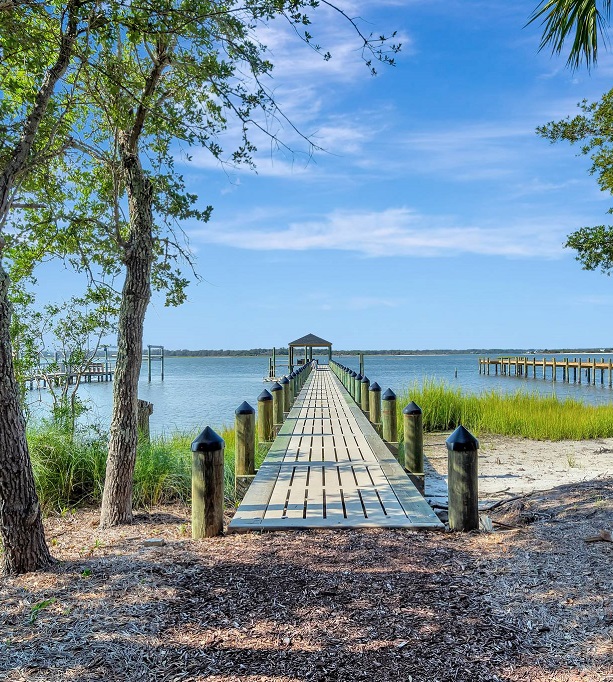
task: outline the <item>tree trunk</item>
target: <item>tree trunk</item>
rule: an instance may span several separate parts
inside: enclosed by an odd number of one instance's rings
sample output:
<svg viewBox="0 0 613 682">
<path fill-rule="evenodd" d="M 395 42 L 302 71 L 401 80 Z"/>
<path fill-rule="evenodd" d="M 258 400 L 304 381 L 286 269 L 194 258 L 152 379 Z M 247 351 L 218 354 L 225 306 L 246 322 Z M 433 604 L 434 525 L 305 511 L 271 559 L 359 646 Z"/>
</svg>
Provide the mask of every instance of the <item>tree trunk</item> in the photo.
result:
<svg viewBox="0 0 613 682">
<path fill-rule="evenodd" d="M 25 423 L 19 401 L 18 387 L 15 379 L 10 338 L 10 307 L 8 303 L 9 277 L 0 264 L 0 531 L 4 548 L 1 567 L 8 573 L 22 573 L 47 567 L 52 561 L 45 539 L 38 497 L 36 493 L 25 434 Z"/>
<path fill-rule="evenodd" d="M 141 367 L 144 319 L 151 293 L 151 271 L 153 259 L 153 234 L 152 189 L 151 182 L 143 171 L 137 152 L 131 153 L 122 148 L 122 166 L 125 176 L 130 216 L 131 235 L 125 253 L 126 275 L 119 312 L 117 360 L 114 381 L 113 404 L 108 455 L 100 523 L 103 528 L 132 522 L 132 491 L 138 432 L 138 380 Z"/>
<path fill-rule="evenodd" d="M 11 208 L 11 196 L 18 178 L 25 168 L 41 124 L 58 81 L 64 76 L 71 59 L 77 35 L 77 3 L 72 0 L 67 5 L 67 30 L 61 34 L 57 60 L 46 72 L 31 109 L 23 124 L 20 139 L 9 155 L 0 173 L 0 530 L 4 551 L 1 561 L 2 569 L 9 573 L 24 573 L 48 566 L 52 559 L 45 541 L 40 509 L 25 434 L 25 426 L 14 369 L 10 336 L 10 305 L 8 301 L 9 278 L 1 263 L 4 241 L 1 232 L 6 223 Z"/>
</svg>

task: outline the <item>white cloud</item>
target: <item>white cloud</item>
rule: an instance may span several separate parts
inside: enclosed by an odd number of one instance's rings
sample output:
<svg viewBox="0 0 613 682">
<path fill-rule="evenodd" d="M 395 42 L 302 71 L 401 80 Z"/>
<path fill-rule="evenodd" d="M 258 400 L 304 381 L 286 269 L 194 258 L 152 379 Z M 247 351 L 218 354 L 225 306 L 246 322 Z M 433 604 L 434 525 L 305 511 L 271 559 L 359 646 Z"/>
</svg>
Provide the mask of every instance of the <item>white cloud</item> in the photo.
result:
<svg viewBox="0 0 613 682">
<path fill-rule="evenodd" d="M 556 222 L 555 217 L 544 220 L 535 219 L 521 223 L 475 226 L 454 224 L 450 217 L 422 215 L 408 208 L 393 208 L 382 211 L 359 212 L 338 210 L 319 218 L 303 222 L 291 222 L 285 227 L 261 227 L 263 223 L 279 225 L 279 218 L 265 221 L 252 221 L 252 226 L 246 229 L 244 220 L 240 219 L 235 223 L 213 224 L 190 232 L 190 239 L 250 250 L 273 251 L 339 250 L 353 252 L 369 257 L 410 256 L 417 257 L 434 257 L 471 254 L 525 258 L 559 258 L 563 253 L 564 234 L 574 224 L 568 215 Z"/>
<path fill-rule="evenodd" d="M 574 296 L 570 298 L 570 303 L 577 306 L 613 306 L 613 296 L 605 295 L 583 295 L 581 296 Z"/>
</svg>

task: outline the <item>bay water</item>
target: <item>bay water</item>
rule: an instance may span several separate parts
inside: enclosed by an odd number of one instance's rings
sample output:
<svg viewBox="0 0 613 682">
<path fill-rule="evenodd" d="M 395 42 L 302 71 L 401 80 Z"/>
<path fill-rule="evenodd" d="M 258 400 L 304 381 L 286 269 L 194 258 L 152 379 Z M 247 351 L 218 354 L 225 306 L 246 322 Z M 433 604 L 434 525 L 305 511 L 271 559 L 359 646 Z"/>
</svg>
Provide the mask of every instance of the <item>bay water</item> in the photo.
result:
<svg viewBox="0 0 613 682">
<path fill-rule="evenodd" d="M 147 363 L 143 363 L 139 387 L 139 397 L 154 404 L 151 425 L 152 433 L 157 435 L 177 431 L 197 435 L 206 425 L 216 429 L 234 424 L 234 410 L 245 400 L 257 410 L 257 396 L 270 384 L 262 380 L 268 373 L 268 357 L 167 357 L 165 361 L 165 379 L 161 380 L 158 364 L 153 366 L 151 383 L 147 379 Z M 427 355 L 365 356 L 365 372 L 371 382 L 376 381 L 384 392 L 389 387 L 399 395 L 415 382 L 420 383 L 425 379 L 436 379 L 471 393 L 494 391 L 505 393 L 523 391 L 556 396 L 561 399 L 569 397 L 593 404 L 613 404 L 613 390 L 608 388 L 608 376 L 605 372 L 605 383 L 601 386 L 598 372 L 596 385 L 564 383 L 549 380 L 479 374 L 477 354 L 452 354 L 448 355 Z M 109 425 L 112 401 L 112 383 L 83 384 L 79 390 L 81 398 L 89 405 L 88 419 L 99 423 L 104 427 Z M 28 401 L 32 404 L 34 413 L 40 415 L 50 400 L 45 389 L 28 391 Z M 360 363 L 356 356 L 334 355 L 334 359 L 358 372 Z M 278 357 L 277 372 L 281 376 L 288 369 Z M 548 354 L 546 359 L 569 357 Z M 571 354 L 586 359 L 594 355 Z M 320 363 L 327 363 L 327 357 L 320 356 Z"/>
</svg>

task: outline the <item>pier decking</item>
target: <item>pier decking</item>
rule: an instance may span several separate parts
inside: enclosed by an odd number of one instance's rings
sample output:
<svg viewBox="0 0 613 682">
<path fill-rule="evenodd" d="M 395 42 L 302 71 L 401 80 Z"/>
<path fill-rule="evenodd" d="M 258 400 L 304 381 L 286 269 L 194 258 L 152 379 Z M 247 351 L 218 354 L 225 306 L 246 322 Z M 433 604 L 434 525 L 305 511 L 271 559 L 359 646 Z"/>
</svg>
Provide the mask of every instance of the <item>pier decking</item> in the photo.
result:
<svg viewBox="0 0 613 682">
<path fill-rule="evenodd" d="M 370 527 L 407 528 L 443 528 L 442 523 L 422 497 L 357 406 L 353 404 L 343 386 L 325 364 L 314 371 L 303 388 L 229 526 L 229 532 L 242 532 L 252 530 L 279 530 L 305 528 L 347 528 Z"/>
</svg>

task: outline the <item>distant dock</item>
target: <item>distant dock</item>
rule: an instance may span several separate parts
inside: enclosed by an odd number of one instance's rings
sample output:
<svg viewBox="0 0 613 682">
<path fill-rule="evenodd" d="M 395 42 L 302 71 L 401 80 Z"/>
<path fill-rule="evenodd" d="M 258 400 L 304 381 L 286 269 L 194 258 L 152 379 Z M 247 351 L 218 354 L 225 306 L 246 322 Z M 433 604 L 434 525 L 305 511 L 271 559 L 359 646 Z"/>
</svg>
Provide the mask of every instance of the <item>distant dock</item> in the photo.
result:
<svg viewBox="0 0 613 682">
<path fill-rule="evenodd" d="M 487 375 L 491 374 L 527 378 L 532 374 L 532 378 L 540 378 L 554 382 L 558 381 L 581 384 L 583 382 L 588 385 L 605 385 L 605 378 L 608 378 L 608 388 L 613 387 L 613 360 L 591 358 L 585 359 L 577 358 L 549 359 L 523 356 L 493 358 L 479 357 L 479 373 Z"/>
<path fill-rule="evenodd" d="M 53 386 L 59 386 L 63 384 L 73 385 L 79 377 L 80 383 L 90 383 L 94 381 L 101 382 L 107 382 L 112 381 L 115 369 L 107 363 L 93 363 L 86 372 L 82 373 L 67 371 L 43 372 L 37 372 L 26 378 L 26 386 L 31 390 L 38 388 L 47 388 L 50 383 Z"/>
<path fill-rule="evenodd" d="M 57 352 L 54 363 L 49 362 L 48 366 L 42 365 L 33 371 L 31 375 L 25 378 L 25 386 L 30 390 L 53 387 L 64 385 L 73 385 L 78 381 L 79 383 L 108 382 L 113 381 L 116 369 L 116 353 L 110 354 L 107 347 L 105 347 L 104 357 L 97 356 L 85 369 L 75 367 L 61 360 Z M 143 351 L 142 361 L 147 363 L 147 372 L 148 382 L 152 381 L 152 367 L 155 362 L 160 362 L 160 378 L 164 382 L 165 370 L 165 358 L 164 347 L 160 345 L 149 345 Z"/>
</svg>

